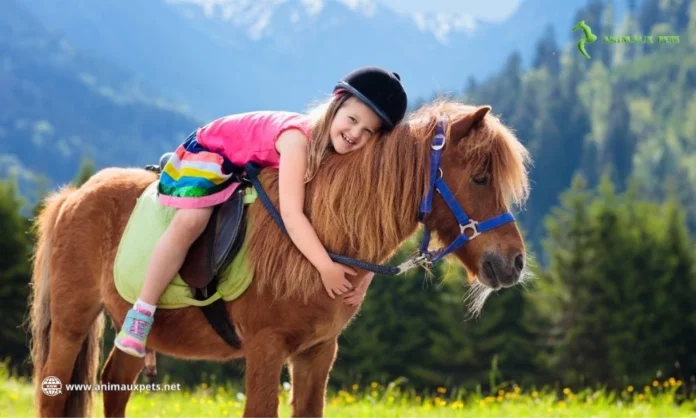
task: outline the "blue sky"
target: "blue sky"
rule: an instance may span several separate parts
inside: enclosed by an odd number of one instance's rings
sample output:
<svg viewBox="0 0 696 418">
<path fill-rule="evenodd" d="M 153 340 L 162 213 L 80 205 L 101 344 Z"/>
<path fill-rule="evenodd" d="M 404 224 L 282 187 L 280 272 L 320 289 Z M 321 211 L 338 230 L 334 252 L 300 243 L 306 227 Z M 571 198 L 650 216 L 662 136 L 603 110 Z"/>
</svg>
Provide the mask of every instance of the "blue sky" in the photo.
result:
<svg viewBox="0 0 696 418">
<path fill-rule="evenodd" d="M 467 14 L 479 19 L 496 21 L 505 19 L 512 14 L 523 0 L 490 0 L 486 1 L 476 0 L 377 0 L 387 5 L 395 10 L 402 12 L 427 12 L 462 13 Z"/>
</svg>

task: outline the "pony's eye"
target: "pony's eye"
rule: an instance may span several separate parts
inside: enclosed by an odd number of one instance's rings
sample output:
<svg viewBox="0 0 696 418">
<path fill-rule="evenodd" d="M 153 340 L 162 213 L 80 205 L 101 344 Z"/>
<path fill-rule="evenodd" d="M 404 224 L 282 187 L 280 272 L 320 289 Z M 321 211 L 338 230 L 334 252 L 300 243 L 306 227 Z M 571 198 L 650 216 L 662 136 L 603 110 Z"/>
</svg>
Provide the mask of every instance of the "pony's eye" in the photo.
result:
<svg viewBox="0 0 696 418">
<path fill-rule="evenodd" d="M 480 175 L 474 176 L 472 179 L 475 184 L 480 185 L 487 185 L 488 183 L 488 177 L 486 174 L 482 174 Z"/>
</svg>

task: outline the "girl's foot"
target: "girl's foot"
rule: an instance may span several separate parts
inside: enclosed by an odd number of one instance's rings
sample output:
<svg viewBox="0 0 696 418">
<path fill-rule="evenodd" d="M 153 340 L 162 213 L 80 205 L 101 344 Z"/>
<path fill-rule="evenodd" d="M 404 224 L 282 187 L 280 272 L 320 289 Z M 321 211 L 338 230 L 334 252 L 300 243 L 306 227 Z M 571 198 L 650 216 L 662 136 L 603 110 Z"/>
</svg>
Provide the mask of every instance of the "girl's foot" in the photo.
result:
<svg viewBox="0 0 696 418">
<path fill-rule="evenodd" d="M 150 315 L 136 310 L 132 308 L 128 312 L 122 328 L 115 339 L 115 346 L 122 351 L 137 357 L 144 357 L 146 353 L 146 340 L 152 326 L 154 318 Z"/>
</svg>

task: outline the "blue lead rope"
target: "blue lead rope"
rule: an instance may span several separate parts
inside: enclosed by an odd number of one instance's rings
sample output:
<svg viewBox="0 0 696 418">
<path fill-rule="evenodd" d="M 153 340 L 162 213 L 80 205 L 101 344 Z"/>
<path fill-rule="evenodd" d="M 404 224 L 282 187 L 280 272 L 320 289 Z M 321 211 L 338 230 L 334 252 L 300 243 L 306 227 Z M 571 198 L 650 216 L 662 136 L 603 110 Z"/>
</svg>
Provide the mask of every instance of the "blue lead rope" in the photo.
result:
<svg viewBox="0 0 696 418">
<path fill-rule="evenodd" d="M 260 169 L 255 163 L 248 163 L 245 168 L 249 182 L 254 186 L 260 199 L 266 209 L 285 235 L 289 235 L 288 234 L 281 217 L 260 183 L 258 176 Z M 353 267 L 370 271 L 382 275 L 394 276 L 406 271 L 400 266 L 395 266 L 379 265 L 357 260 L 341 255 L 336 254 L 329 252 L 328 254 L 333 261 Z M 402 266 L 406 267 L 406 262 Z"/>
</svg>

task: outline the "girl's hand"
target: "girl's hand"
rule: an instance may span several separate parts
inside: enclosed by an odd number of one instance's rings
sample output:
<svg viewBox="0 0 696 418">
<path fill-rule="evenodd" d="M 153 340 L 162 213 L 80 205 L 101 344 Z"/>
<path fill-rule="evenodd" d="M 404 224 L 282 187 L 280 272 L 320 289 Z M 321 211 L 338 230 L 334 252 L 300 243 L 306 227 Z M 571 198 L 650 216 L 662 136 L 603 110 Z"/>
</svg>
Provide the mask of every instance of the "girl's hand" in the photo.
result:
<svg viewBox="0 0 696 418">
<path fill-rule="evenodd" d="M 340 295 L 349 290 L 352 289 L 352 284 L 345 278 L 345 274 L 357 275 L 357 273 L 353 269 L 338 263 L 333 262 L 324 269 L 320 271 L 321 279 L 325 289 L 331 298 L 334 299 L 336 295 Z"/>
<path fill-rule="evenodd" d="M 375 273 L 371 272 L 366 275 L 366 276 L 361 282 L 354 290 L 347 292 L 344 296 L 344 303 L 350 306 L 356 306 L 360 304 L 366 295 L 367 290 L 372 281 L 374 277 Z"/>
</svg>

